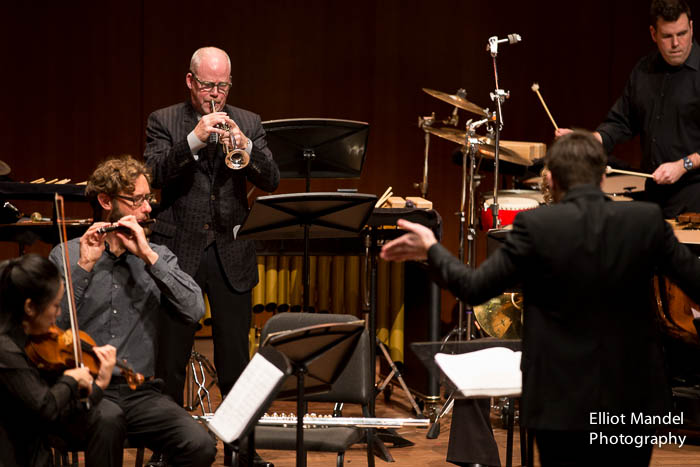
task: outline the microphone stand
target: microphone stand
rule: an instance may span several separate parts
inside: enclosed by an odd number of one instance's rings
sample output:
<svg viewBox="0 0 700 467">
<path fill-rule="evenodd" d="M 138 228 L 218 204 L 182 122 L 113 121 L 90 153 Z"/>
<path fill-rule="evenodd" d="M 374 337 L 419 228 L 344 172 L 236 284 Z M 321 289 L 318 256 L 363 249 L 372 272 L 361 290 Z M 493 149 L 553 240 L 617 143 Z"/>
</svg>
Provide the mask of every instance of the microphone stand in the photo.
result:
<svg viewBox="0 0 700 467">
<path fill-rule="evenodd" d="M 496 109 L 494 114 L 495 128 L 494 176 L 493 199 L 493 203 L 490 207 L 493 219 L 493 226 L 496 230 L 501 227 L 500 221 L 498 216 L 499 212 L 498 198 L 499 174 L 499 161 L 500 133 L 503 125 L 502 110 L 501 106 L 505 99 L 510 98 L 510 92 L 502 90 L 499 86 L 497 64 L 498 44 L 498 40 L 496 36 L 489 38 L 488 49 L 492 57 L 495 83 L 496 88 L 490 95 L 491 100 L 496 103 Z"/>
</svg>

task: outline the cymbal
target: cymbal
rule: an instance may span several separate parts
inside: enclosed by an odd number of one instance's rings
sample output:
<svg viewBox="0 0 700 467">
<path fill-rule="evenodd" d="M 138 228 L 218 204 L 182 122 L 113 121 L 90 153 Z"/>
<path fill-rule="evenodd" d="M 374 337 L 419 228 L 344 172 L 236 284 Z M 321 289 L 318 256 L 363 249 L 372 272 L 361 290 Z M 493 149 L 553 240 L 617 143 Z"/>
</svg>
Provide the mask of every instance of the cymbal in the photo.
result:
<svg viewBox="0 0 700 467">
<path fill-rule="evenodd" d="M 6 163 L 4 161 L 0 160 L 0 176 L 3 176 L 8 174 L 12 171 L 11 170 L 10 166 Z"/>
<path fill-rule="evenodd" d="M 518 339 L 522 337 L 522 307 L 523 301 L 521 293 L 505 293 L 493 298 L 484 304 L 474 307 L 474 314 L 476 319 L 479 324 L 488 335 L 492 337 L 506 339 Z"/>
<path fill-rule="evenodd" d="M 461 145 L 465 144 L 466 131 L 462 131 L 454 128 L 440 128 L 424 127 L 425 131 L 444 139 Z M 527 159 L 523 158 L 513 151 L 501 145 L 499 151 L 499 159 L 520 165 L 528 166 L 532 163 Z M 479 136 L 479 153 L 485 158 L 495 159 L 495 141 L 485 136 Z"/>
<path fill-rule="evenodd" d="M 426 88 L 422 88 L 422 90 L 433 97 L 448 103 L 454 106 L 481 116 L 490 117 L 488 112 L 475 104 L 458 95 L 452 95 L 442 92 Z"/>
</svg>

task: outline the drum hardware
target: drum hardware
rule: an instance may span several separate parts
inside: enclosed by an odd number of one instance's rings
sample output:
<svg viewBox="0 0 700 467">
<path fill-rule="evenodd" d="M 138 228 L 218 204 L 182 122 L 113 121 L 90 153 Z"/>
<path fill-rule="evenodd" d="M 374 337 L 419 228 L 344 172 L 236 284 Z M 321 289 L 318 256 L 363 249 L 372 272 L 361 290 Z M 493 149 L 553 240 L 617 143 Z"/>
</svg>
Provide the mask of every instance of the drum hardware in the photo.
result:
<svg viewBox="0 0 700 467">
<path fill-rule="evenodd" d="M 480 116 L 490 118 L 491 116 L 490 112 L 471 102 L 466 99 L 466 94 L 462 88 L 454 95 L 446 94 L 446 93 L 426 88 L 421 88 L 424 92 L 440 100 L 460 109 L 465 110 Z"/>
<path fill-rule="evenodd" d="M 522 338 L 522 321 L 523 297 L 521 293 L 517 292 L 511 292 L 499 295 L 480 305 L 474 307 L 474 313 L 476 321 L 489 336 L 500 339 L 518 339 Z"/>
<path fill-rule="evenodd" d="M 225 123 L 220 123 L 215 125 L 215 127 L 223 130 L 230 135 L 231 140 L 233 144 L 233 149 L 227 143 L 221 142 L 225 155 L 225 159 L 224 161 L 227 167 L 234 170 L 238 170 L 247 166 L 250 161 L 250 156 L 247 151 L 241 148 L 238 148 L 235 139 L 231 134 L 231 127 Z M 215 101 L 211 99 L 210 104 L 212 113 L 216 112 L 215 105 Z M 217 143 L 219 142 L 219 134 L 214 132 Z"/>
<path fill-rule="evenodd" d="M 466 100 L 466 91 L 460 87 L 455 96 L 423 88 L 425 92 L 446 102 L 450 103 L 454 106 L 452 114 L 447 118 L 440 121 L 446 125 L 456 126 L 459 121 L 458 109 L 466 107 L 469 109 L 475 108 L 481 110 Z M 436 121 L 435 112 L 432 112 L 430 116 L 424 117 L 418 117 L 418 126 L 425 131 L 423 178 L 421 183 L 413 183 L 413 187 L 419 189 L 423 198 L 427 198 L 428 186 L 428 171 L 430 132 L 428 131 Z M 461 140 L 457 142 L 461 144 Z"/>
<path fill-rule="evenodd" d="M 463 174 L 462 205 L 460 214 L 460 260 L 464 261 L 463 235 L 465 218 L 464 206 L 467 150 L 470 155 L 469 213 L 470 251 L 468 265 L 473 267 L 476 231 L 475 227 L 474 178 L 475 157 L 482 140 L 473 137 L 475 129 L 479 126 L 488 123 L 487 132 L 493 135 L 494 182 L 493 195 L 493 201 L 490 207 L 493 221 L 494 228 L 500 228 L 498 197 L 499 163 L 501 155 L 500 142 L 500 133 L 503 126 L 502 105 L 505 100 L 510 97 L 510 93 L 500 88 L 498 80 L 497 58 L 498 43 L 506 41 L 514 44 L 522 39 L 516 34 L 512 34 L 506 39 L 499 41 L 496 36 L 489 38 L 487 48 L 492 57 L 495 82 L 495 90 L 490 93 L 490 99 L 497 105 L 494 113 L 478 108 L 478 111 L 466 109 L 484 116 L 485 118 L 477 122 L 468 121 L 463 151 Z M 439 420 L 453 406 L 454 392 L 449 397 L 438 414 L 434 423 L 428 431 L 427 438 L 432 439 L 436 438 L 439 433 Z M 467 323 L 467 338 L 471 338 L 471 318 L 474 312 L 470 311 Z M 458 321 L 462 319 L 463 304 L 460 300 L 459 305 L 460 309 Z M 457 334 L 459 339 L 461 335 L 461 323 L 458 323 L 460 330 Z M 447 96 L 456 102 L 456 96 Z M 448 334 L 444 341 L 445 342 L 450 338 Z"/>
<path fill-rule="evenodd" d="M 490 207 L 492 215 L 494 228 L 500 228 L 498 212 L 499 208 L 498 199 L 498 189 L 500 152 L 500 133 L 504 123 L 502 111 L 502 105 L 510 96 L 510 92 L 500 88 L 499 84 L 497 63 L 498 43 L 505 40 L 499 41 L 495 35 L 488 39 L 487 50 L 492 58 L 494 74 L 495 90 L 489 94 L 491 99 L 496 105 L 496 109 L 493 117 L 494 123 L 493 130 L 495 138 L 494 149 L 494 175 L 493 202 Z M 508 41 L 513 44 L 521 41 L 521 37 L 515 33 L 508 36 Z"/>
<path fill-rule="evenodd" d="M 424 117 L 418 117 L 418 125 L 424 132 L 424 161 L 422 182 L 418 183 L 413 183 L 413 187 L 420 190 L 422 197 L 426 198 L 428 189 L 428 173 L 430 134 L 429 130 L 435 122 L 435 112 L 432 112 L 430 116 Z"/>
<path fill-rule="evenodd" d="M 514 404 L 515 399 L 510 397 L 500 397 L 498 398 L 494 398 L 494 402 L 491 407 L 494 411 L 495 415 L 501 420 L 501 428 L 506 429 L 509 425 L 509 423 L 511 404 Z M 519 410 L 513 410 L 513 421 L 515 422 L 519 421 Z"/>
<path fill-rule="evenodd" d="M 423 130 L 438 137 L 458 144 L 463 145 L 466 137 L 466 132 L 464 131 L 452 128 L 436 128 L 430 127 Z M 478 150 L 479 156 L 494 160 L 495 148 L 494 140 L 486 136 L 474 136 L 478 141 L 479 145 Z M 532 162 L 508 148 L 502 146 L 500 149 L 502 159 L 515 164 L 525 166 L 530 166 Z"/>
<path fill-rule="evenodd" d="M 476 158 L 481 140 L 475 136 L 476 129 L 489 122 L 490 118 L 485 118 L 478 121 L 469 120 L 466 124 L 466 130 L 462 148 L 462 179 L 460 211 L 456 213 L 459 217 L 459 258 L 461 262 L 465 263 L 465 225 L 467 236 L 467 266 L 475 267 L 476 249 L 476 234 L 475 191 L 481 179 L 475 174 Z M 458 320 L 457 327 L 451 330 L 442 341 L 443 345 L 447 343 L 452 336 L 456 337 L 457 341 L 462 341 L 462 335 L 466 333 L 466 339 L 471 340 L 473 311 L 470 306 L 468 309 L 464 302 L 458 299 Z M 440 419 L 452 409 L 454 402 L 454 392 L 448 396 L 446 401 L 436 414 L 432 425 L 425 436 L 429 439 L 435 439 L 440 433 Z M 463 319 L 466 315 L 466 330 Z M 467 164 L 470 170 L 467 176 Z"/>
</svg>

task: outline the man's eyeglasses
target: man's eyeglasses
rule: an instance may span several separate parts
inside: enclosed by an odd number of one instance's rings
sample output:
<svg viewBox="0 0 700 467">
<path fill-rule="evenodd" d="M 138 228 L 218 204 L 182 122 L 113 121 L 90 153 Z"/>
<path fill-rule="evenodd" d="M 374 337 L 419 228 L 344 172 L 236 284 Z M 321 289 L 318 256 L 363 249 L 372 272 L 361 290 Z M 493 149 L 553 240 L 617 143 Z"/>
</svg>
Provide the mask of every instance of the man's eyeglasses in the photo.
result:
<svg viewBox="0 0 700 467">
<path fill-rule="evenodd" d="M 141 195 L 133 197 L 122 195 L 114 195 L 114 197 L 130 202 L 133 208 L 138 208 L 142 206 L 144 202 L 148 202 L 149 204 L 153 204 L 157 202 L 157 198 L 153 193 L 145 195 Z"/>
<path fill-rule="evenodd" d="M 211 91 L 216 86 L 220 92 L 227 92 L 233 83 L 229 82 L 218 82 L 218 83 L 207 81 L 203 81 L 198 78 L 194 72 L 190 70 L 191 75 L 197 83 L 201 91 L 205 91 L 206 92 Z"/>
</svg>

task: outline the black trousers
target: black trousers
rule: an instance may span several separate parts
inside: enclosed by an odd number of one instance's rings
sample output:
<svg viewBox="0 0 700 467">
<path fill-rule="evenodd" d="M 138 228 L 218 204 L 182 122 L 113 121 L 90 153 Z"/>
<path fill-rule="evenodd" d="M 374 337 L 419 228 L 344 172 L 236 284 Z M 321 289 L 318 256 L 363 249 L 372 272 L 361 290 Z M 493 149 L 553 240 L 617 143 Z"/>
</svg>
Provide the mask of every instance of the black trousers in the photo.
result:
<svg viewBox="0 0 700 467">
<path fill-rule="evenodd" d="M 122 467 L 124 443 L 127 435 L 126 421 L 121 410 L 112 402 L 104 398 L 88 411 L 74 412 L 62 420 L 60 426 L 53 427 L 50 431 L 65 441 L 68 450 L 85 451 L 85 467 Z"/>
<path fill-rule="evenodd" d="M 208 295 L 212 320 L 212 334 L 214 346 L 214 365 L 216 369 L 222 397 L 228 393 L 249 361 L 249 333 L 252 312 L 251 291 L 238 292 L 232 288 L 227 279 L 216 249 L 216 244 L 212 243 L 203 252 L 199 269 L 194 278 L 202 290 Z M 178 404 L 183 405 L 186 368 L 194 341 L 196 326 L 183 324 L 175 319 L 169 317 L 164 319 L 159 338 L 159 349 L 156 374 L 165 381 L 165 393 L 171 396 Z"/>
<path fill-rule="evenodd" d="M 447 455 L 447 461 L 459 465 L 474 463 L 490 466 L 500 466 L 498 446 L 494 437 L 490 420 L 490 399 L 486 398 L 479 399 L 457 399 L 454 404 Z"/>
<path fill-rule="evenodd" d="M 636 446 L 632 444 L 605 444 L 591 441 L 589 431 L 572 431 L 534 430 L 535 439 L 540 454 L 541 466 L 546 467 L 569 467 L 612 466 L 639 467 L 648 466 L 651 458 L 653 445 L 646 443 Z M 649 429 L 623 433 L 630 436 L 641 435 L 654 435 L 655 429 Z M 621 432 L 610 432 L 609 435 L 619 435 Z"/>
<path fill-rule="evenodd" d="M 62 435 L 68 442 L 69 446 L 78 446 L 85 451 L 85 459 L 86 467 L 109 467 L 122 465 L 124 442 L 127 438 L 137 446 L 142 445 L 152 450 L 163 453 L 168 461 L 168 465 L 200 467 L 209 466 L 214 462 L 216 454 L 216 443 L 212 436 L 182 408 L 161 392 L 161 381 L 148 381 L 134 391 L 125 384 L 112 383 L 105 391 L 103 399 L 94 407 L 75 418 L 75 423 L 68 423 L 64 428 Z"/>
</svg>

